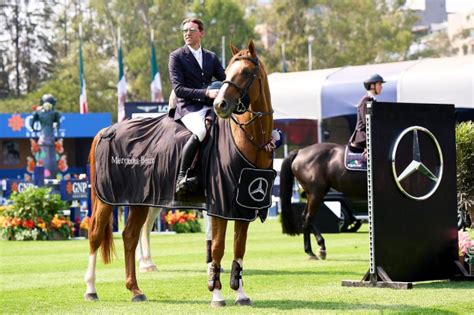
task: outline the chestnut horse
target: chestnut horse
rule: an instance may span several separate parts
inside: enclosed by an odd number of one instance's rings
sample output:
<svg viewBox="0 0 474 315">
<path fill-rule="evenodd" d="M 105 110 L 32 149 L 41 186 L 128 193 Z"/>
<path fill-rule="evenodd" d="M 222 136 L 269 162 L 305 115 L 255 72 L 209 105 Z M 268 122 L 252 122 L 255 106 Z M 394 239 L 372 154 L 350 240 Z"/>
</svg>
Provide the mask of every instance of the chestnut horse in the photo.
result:
<svg viewBox="0 0 474 315">
<path fill-rule="evenodd" d="M 267 169 L 272 167 L 272 154 L 265 149 L 270 142 L 273 125 L 273 118 L 267 76 L 264 66 L 258 59 L 252 40 L 246 49 L 240 51 L 232 46 L 233 56 L 226 70 L 226 79 L 214 102 L 214 110 L 220 119 L 231 119 L 230 126 L 234 144 L 244 158 L 258 168 Z M 91 166 L 91 178 L 92 214 L 91 225 L 89 231 L 89 262 L 85 277 L 86 287 L 86 292 L 84 296 L 86 300 L 97 300 L 98 296 L 95 285 L 97 252 L 100 246 L 101 255 L 104 263 L 110 263 L 113 252 L 113 241 L 111 225 L 112 211 L 112 206 L 100 200 L 97 196 L 95 190 L 95 150 L 101 131 L 94 139 L 89 157 Z M 147 206 L 130 206 L 128 219 L 124 230 L 122 234 L 125 254 L 126 288 L 132 292 L 132 301 L 147 301 L 145 294 L 139 289 L 136 276 L 135 253 L 141 230 L 149 212 Z M 220 279 L 221 261 L 224 254 L 227 219 L 220 217 L 212 216 L 212 261 L 209 265 L 208 272 L 208 288 L 212 293 L 211 306 L 218 307 L 226 304 L 221 293 L 222 285 Z M 237 298 L 235 303 L 239 305 L 251 305 L 251 301 L 243 289 L 242 274 L 243 260 L 246 248 L 246 244 L 249 221 L 235 220 L 234 237 L 234 252 L 230 283 L 231 288 L 236 291 Z M 235 110 L 241 115 L 233 115 Z"/>
<path fill-rule="evenodd" d="M 315 224 L 314 217 L 322 203 L 325 196 L 331 188 L 343 193 L 350 199 L 357 200 L 367 200 L 367 173 L 363 171 L 346 170 L 344 163 L 345 146 L 332 143 L 317 143 L 299 150 L 292 151 L 282 162 L 280 173 L 280 198 L 282 210 L 281 216 L 282 220 L 283 233 L 294 235 L 304 233 L 304 249 L 311 259 L 326 258 L 326 251 L 325 240 Z M 303 188 L 307 199 L 306 205 L 302 213 L 297 211 L 291 204 L 291 199 L 295 177 Z M 310 238 L 311 234 L 315 235 L 319 247 L 316 256 L 312 251 Z"/>
</svg>

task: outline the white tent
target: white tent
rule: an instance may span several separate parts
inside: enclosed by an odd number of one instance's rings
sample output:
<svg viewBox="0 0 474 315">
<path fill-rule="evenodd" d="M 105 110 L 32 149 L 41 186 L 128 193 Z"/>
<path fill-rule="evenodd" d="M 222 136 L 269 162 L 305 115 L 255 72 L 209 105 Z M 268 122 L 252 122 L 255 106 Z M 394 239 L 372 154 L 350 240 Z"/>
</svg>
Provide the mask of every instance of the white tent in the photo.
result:
<svg viewBox="0 0 474 315">
<path fill-rule="evenodd" d="M 329 75 L 341 68 L 328 69 L 315 71 L 310 71 L 283 73 L 273 73 L 268 76 L 273 109 L 274 109 L 274 119 L 286 119 L 290 118 L 303 119 L 318 119 L 321 115 L 321 90 L 324 82 Z"/>
<path fill-rule="evenodd" d="M 418 62 L 401 74 L 398 84 L 397 92 L 397 101 L 402 102 L 429 103 L 455 104 L 456 107 L 470 108 L 474 108 L 474 55 L 451 58 L 423 59 Z"/>
<path fill-rule="evenodd" d="M 360 66 L 351 66 L 321 70 L 285 73 L 273 73 L 269 75 L 270 90 L 275 119 L 312 119 L 317 120 L 354 113 L 359 100 L 365 92 L 362 83 L 365 78 L 374 73 L 380 74 L 387 82 L 382 93 L 377 99 L 381 101 L 454 104 L 458 107 L 474 109 L 474 56 L 470 56 L 443 58 L 433 58 L 410 61 Z"/>
</svg>

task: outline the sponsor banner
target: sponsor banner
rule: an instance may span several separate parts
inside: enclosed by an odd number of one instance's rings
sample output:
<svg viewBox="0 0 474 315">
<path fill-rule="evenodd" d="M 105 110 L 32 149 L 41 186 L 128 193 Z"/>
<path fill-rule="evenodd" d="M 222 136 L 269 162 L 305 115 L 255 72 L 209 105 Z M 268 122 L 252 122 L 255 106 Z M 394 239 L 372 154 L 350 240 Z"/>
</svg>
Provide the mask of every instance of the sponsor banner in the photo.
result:
<svg viewBox="0 0 474 315">
<path fill-rule="evenodd" d="M 35 187 L 34 183 L 27 181 L 19 179 L 7 179 L 2 181 L 2 189 L 4 190 L 4 194 L 3 196 L 4 198 L 8 198 L 12 193 L 17 192 L 19 193 L 25 190 L 26 188 L 31 187 Z"/>
<path fill-rule="evenodd" d="M 149 114 L 154 114 L 154 116 L 160 115 L 164 114 L 168 112 L 168 102 L 125 102 L 125 114 L 126 118 L 131 118 L 139 116 L 152 116 Z M 139 114 L 145 114 L 143 115 L 137 115 Z"/>
<path fill-rule="evenodd" d="M 61 113 L 60 124 L 59 130 L 55 132 L 55 138 L 91 138 L 95 136 L 98 131 L 105 127 L 109 126 L 112 122 L 112 118 L 110 113 L 88 113 L 86 116 L 78 113 Z M 0 132 L 1 138 L 34 138 L 39 137 L 39 132 L 34 132 L 31 125 L 33 117 L 33 113 L 14 113 L 12 114 L 0 114 Z M 41 127 L 38 121 L 34 129 L 37 130 Z"/>
<path fill-rule="evenodd" d="M 73 179 L 69 180 L 62 180 L 60 185 L 60 189 L 61 199 L 66 201 L 79 200 L 87 200 L 89 195 L 89 184 L 87 180 L 78 180 Z"/>
</svg>

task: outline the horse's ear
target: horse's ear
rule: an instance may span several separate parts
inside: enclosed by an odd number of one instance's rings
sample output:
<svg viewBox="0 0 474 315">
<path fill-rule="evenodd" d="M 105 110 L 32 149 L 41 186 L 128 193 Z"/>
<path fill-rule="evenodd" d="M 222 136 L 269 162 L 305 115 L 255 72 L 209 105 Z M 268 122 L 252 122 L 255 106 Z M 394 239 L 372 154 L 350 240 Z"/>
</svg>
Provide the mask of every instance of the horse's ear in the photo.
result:
<svg viewBox="0 0 474 315">
<path fill-rule="evenodd" d="M 252 56 L 252 57 L 256 58 L 257 57 L 256 50 L 253 40 L 250 40 L 248 45 L 248 49 L 249 51 Z"/>
<path fill-rule="evenodd" d="M 239 51 L 240 50 L 231 43 L 230 46 L 231 50 L 233 55 L 236 55 Z"/>
</svg>

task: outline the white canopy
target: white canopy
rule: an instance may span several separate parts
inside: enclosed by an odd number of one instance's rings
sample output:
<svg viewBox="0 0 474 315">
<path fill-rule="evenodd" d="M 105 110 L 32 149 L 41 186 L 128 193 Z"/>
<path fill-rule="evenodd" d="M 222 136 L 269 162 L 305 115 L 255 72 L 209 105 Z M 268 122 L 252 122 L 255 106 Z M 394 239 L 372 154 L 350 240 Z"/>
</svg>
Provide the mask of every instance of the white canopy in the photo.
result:
<svg viewBox="0 0 474 315">
<path fill-rule="evenodd" d="M 350 66 L 339 68 L 286 73 L 273 73 L 269 75 L 269 83 L 275 119 L 317 119 L 345 115 L 349 113 L 356 113 L 356 106 L 364 91 L 362 83 L 365 78 L 374 73 L 380 74 L 387 82 L 382 93 L 378 99 L 382 101 L 453 104 L 457 107 L 468 108 L 474 108 L 474 56 L 470 56 L 443 58 L 433 58 L 393 63 L 359 66 Z"/>
<path fill-rule="evenodd" d="M 397 101 L 402 102 L 429 103 L 454 104 L 457 107 L 470 108 L 474 108 L 474 55 L 460 57 L 428 59 L 421 60 L 405 71 L 401 75 L 398 82 L 397 95 Z"/>
<path fill-rule="evenodd" d="M 273 73 L 268 76 L 273 110 L 274 108 L 274 119 L 287 119 L 291 118 L 302 119 L 319 119 L 316 117 L 321 117 L 321 92 L 323 84 L 328 76 L 340 68 L 333 68 L 324 70 L 282 73 Z"/>
</svg>

